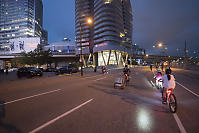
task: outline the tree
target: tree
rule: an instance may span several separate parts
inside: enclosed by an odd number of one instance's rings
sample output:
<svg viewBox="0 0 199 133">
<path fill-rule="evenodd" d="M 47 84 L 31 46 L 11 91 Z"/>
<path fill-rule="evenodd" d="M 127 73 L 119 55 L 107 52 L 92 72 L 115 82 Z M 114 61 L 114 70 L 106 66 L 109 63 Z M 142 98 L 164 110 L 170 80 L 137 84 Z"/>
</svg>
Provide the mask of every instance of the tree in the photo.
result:
<svg viewBox="0 0 199 133">
<path fill-rule="evenodd" d="M 37 45 L 39 46 L 33 51 L 27 52 L 29 53 L 22 52 L 19 57 L 16 57 L 16 58 L 12 60 L 13 64 L 19 64 L 23 66 L 26 65 L 36 65 L 40 66 L 46 64 L 51 64 L 52 62 L 52 54 L 50 50 L 46 51 L 43 51 L 42 47 L 41 45 Z"/>
</svg>

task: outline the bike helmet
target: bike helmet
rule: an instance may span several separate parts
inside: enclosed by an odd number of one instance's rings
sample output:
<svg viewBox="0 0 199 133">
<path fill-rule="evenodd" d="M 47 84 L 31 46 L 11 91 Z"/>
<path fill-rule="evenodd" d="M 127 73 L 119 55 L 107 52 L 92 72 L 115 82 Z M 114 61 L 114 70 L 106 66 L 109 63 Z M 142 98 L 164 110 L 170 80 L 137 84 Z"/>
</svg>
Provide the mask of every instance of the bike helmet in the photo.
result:
<svg viewBox="0 0 199 133">
<path fill-rule="evenodd" d="M 165 72 L 167 74 L 171 74 L 172 70 L 171 72 L 171 69 L 166 69 Z"/>
</svg>

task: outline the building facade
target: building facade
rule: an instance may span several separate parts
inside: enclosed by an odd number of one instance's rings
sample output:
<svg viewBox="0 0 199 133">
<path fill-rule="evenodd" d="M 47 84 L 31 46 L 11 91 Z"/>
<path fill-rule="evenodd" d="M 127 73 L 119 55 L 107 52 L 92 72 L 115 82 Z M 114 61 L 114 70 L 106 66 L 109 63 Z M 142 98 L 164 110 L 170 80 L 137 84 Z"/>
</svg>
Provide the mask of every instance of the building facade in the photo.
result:
<svg viewBox="0 0 199 133">
<path fill-rule="evenodd" d="M 76 28 L 76 43 L 79 48 L 78 51 L 81 51 L 81 46 L 82 48 L 83 54 L 91 52 L 97 53 L 97 61 L 98 65 L 107 65 L 112 64 L 117 65 L 125 62 L 123 57 L 127 54 L 132 52 L 132 25 L 133 21 L 132 16 L 132 10 L 130 0 L 76 0 Z M 88 18 L 92 18 L 93 22 L 92 24 L 88 24 L 87 21 Z"/>
<path fill-rule="evenodd" d="M 10 39 L 34 37 L 42 37 L 43 23 L 43 5 L 42 0 L 0 0 L 0 51 L 9 51 L 10 49 L 10 45 L 11 45 L 9 41 Z"/>
<path fill-rule="evenodd" d="M 49 50 L 51 51 L 53 55 L 68 55 L 66 54 L 70 55 L 74 55 L 76 54 L 75 50 L 76 46 L 75 43 L 72 42 L 68 40 L 63 40 L 59 42 L 56 42 L 49 44 L 45 46 L 44 45 L 44 49 L 45 51 Z"/>
</svg>

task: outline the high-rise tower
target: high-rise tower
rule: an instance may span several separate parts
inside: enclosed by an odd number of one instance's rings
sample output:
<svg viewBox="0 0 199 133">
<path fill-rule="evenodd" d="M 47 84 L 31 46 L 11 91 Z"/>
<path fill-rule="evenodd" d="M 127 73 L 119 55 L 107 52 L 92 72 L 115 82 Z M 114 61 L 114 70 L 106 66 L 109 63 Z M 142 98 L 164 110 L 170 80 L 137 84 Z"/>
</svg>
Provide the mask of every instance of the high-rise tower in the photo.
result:
<svg viewBox="0 0 199 133">
<path fill-rule="evenodd" d="M 42 0 L 0 0 L 0 49 L 2 50 L 6 50 L 6 49 L 9 45 L 9 40 L 11 39 L 27 37 L 42 37 L 43 23 L 43 7 Z"/>
<path fill-rule="evenodd" d="M 98 54 L 98 63 L 103 65 L 112 64 L 119 64 L 121 57 L 121 52 L 129 53 L 131 51 L 132 41 L 132 10 L 130 0 L 76 0 L 76 42 L 78 47 L 81 39 L 83 49 L 84 53 L 88 51 L 88 47 L 93 48 L 93 52 Z M 93 21 L 92 27 L 86 23 L 86 18 L 91 17 Z"/>
</svg>

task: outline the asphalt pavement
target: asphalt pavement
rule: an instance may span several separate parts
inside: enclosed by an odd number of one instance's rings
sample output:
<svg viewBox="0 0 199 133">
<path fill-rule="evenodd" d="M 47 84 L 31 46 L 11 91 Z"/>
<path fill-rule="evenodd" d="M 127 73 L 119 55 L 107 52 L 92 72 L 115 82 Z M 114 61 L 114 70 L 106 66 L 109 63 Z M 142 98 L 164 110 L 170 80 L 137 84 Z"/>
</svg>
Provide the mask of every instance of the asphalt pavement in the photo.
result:
<svg viewBox="0 0 199 133">
<path fill-rule="evenodd" d="M 178 108 L 177 113 L 174 114 L 170 113 L 168 106 L 161 103 L 161 95 L 159 90 L 153 86 L 153 72 L 149 71 L 149 67 L 136 67 L 131 69 L 131 76 L 129 85 L 122 90 L 113 88 L 115 79 L 122 76 L 122 69 L 111 69 L 108 74 L 101 74 L 99 70 L 97 73 L 91 72 L 85 73 L 83 77 L 78 74 L 53 76 L 39 77 L 28 79 L 24 78 L 19 80 L 12 80 L 0 82 L 0 99 L 2 104 L 0 106 L 0 132 L 3 133 L 11 132 L 20 133 L 75 133 L 133 133 L 169 133 L 199 133 L 199 99 L 198 78 L 197 73 L 193 73 L 190 71 L 184 71 L 180 69 L 175 69 L 174 74 L 176 78 L 177 84 L 174 92 L 177 98 L 178 104 Z"/>
</svg>

